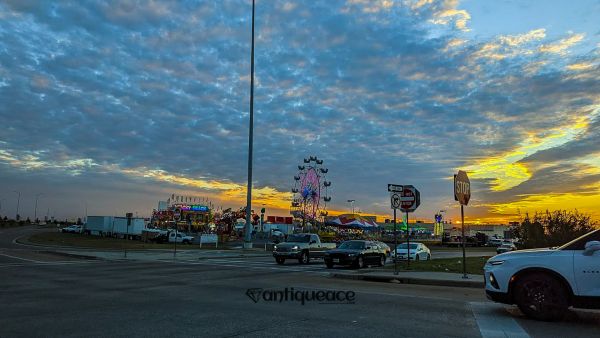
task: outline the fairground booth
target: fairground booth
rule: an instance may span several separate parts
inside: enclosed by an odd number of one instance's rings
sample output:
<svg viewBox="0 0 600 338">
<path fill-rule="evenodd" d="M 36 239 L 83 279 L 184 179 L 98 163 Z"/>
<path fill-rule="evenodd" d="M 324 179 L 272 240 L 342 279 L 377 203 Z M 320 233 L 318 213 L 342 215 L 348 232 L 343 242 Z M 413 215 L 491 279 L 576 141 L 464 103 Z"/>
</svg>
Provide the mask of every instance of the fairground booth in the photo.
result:
<svg viewBox="0 0 600 338">
<path fill-rule="evenodd" d="M 170 199 L 166 202 L 159 202 L 159 209 L 153 211 L 152 224 L 161 228 L 172 228 L 177 224 L 179 230 L 186 230 L 190 232 L 196 232 L 209 230 L 212 220 L 212 214 L 211 203 L 200 198 L 175 196 L 180 197 L 173 201 Z M 202 201 L 205 203 L 190 203 L 187 201 Z"/>
<path fill-rule="evenodd" d="M 383 229 L 380 225 L 376 223 L 374 217 L 363 216 L 356 214 L 342 214 L 342 215 L 326 217 L 325 222 L 325 226 L 320 233 L 323 240 L 341 241 L 353 239 L 377 239 L 380 237 L 380 233 Z"/>
</svg>

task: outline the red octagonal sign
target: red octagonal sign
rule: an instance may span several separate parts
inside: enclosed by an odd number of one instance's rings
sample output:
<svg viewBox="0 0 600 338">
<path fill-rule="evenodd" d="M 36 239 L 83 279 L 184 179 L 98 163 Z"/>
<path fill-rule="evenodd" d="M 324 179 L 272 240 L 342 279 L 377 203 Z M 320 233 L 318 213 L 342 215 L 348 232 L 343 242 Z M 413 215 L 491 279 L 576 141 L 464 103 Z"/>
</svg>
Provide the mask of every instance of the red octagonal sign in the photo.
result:
<svg viewBox="0 0 600 338">
<path fill-rule="evenodd" d="M 404 212 L 412 212 L 416 210 L 420 204 L 420 193 L 414 186 L 410 185 L 404 185 L 404 189 L 401 193 L 401 204 L 399 209 Z"/>
</svg>

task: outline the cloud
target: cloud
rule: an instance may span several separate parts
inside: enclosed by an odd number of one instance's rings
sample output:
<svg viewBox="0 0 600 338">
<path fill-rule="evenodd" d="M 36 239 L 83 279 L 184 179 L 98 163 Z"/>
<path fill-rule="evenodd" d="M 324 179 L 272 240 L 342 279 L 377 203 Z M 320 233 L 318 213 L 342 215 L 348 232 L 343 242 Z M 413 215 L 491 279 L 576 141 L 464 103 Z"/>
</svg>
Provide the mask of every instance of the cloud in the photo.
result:
<svg viewBox="0 0 600 338">
<path fill-rule="evenodd" d="M 557 42 L 540 46 L 538 50 L 543 53 L 551 53 L 563 55 L 567 52 L 569 48 L 575 45 L 583 40 L 586 34 L 581 33 L 579 34 L 573 34 L 566 38 L 562 39 Z"/>
<path fill-rule="evenodd" d="M 286 214 L 296 166 L 308 155 L 318 155 L 330 170 L 333 202 L 329 208 L 341 212 L 347 208 L 346 199 L 354 199 L 363 211 L 384 216 L 388 213 L 386 183 L 412 183 L 422 191 L 423 203 L 415 215 L 426 219 L 444 207 L 456 215 L 449 178 L 457 168 L 472 168 L 476 197 L 473 218 L 502 217 L 492 213 L 494 203 L 511 203 L 510 192 L 536 184 L 552 188 L 543 193 L 557 193 L 548 169 L 566 161 L 585 170 L 586 185 L 593 184 L 595 166 L 585 161 L 598 152 L 597 119 L 592 115 L 598 104 L 597 67 L 579 70 L 575 65 L 596 62 L 591 54 L 540 52 L 539 47 L 560 43 L 544 40 L 554 32 L 536 29 L 520 34 L 502 34 L 489 39 L 465 34 L 471 15 L 455 1 L 351 1 L 261 1 L 257 3 L 254 171 L 255 203 L 265 203 Z M 3 23 L 0 29 L 0 101 L 0 176 L 4 185 L 19 184 L 34 189 L 54 190 L 58 184 L 65 195 L 82 195 L 82 185 L 106 198 L 112 188 L 122 204 L 140 208 L 174 191 L 202 193 L 235 208 L 245 204 L 249 98 L 250 4 L 245 2 L 142 2 L 48 3 L 13 1 L 0 4 Z M 114 205 L 97 202 L 112 212 Z"/>
<path fill-rule="evenodd" d="M 594 68 L 594 64 L 589 62 L 578 62 L 580 63 L 576 63 L 570 64 L 565 67 L 567 70 L 574 71 L 583 71 L 592 70 L 590 69 Z"/>
<path fill-rule="evenodd" d="M 522 34 L 512 35 L 501 35 L 495 38 L 494 41 L 486 43 L 478 50 L 473 55 L 477 58 L 483 58 L 501 60 L 505 58 L 533 54 L 530 48 L 523 47 L 523 45 L 527 45 L 533 42 L 541 40 L 546 37 L 545 29 L 536 29 Z"/>
</svg>

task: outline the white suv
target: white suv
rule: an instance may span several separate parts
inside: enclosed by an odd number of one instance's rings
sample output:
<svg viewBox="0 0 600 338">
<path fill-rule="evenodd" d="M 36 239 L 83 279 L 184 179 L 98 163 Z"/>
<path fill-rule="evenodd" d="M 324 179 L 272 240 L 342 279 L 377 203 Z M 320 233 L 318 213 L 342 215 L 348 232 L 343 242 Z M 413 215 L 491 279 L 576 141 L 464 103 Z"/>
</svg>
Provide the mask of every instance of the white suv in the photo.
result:
<svg viewBox="0 0 600 338">
<path fill-rule="evenodd" d="M 509 304 L 516 304 L 525 315 L 540 320 L 556 320 L 561 318 L 569 306 L 581 308 L 600 308 L 600 230 L 595 230 L 568 243 L 558 248 L 525 250 L 514 251 L 501 254 L 490 258 L 485 265 L 485 286 L 487 297 L 494 301 Z"/>
</svg>

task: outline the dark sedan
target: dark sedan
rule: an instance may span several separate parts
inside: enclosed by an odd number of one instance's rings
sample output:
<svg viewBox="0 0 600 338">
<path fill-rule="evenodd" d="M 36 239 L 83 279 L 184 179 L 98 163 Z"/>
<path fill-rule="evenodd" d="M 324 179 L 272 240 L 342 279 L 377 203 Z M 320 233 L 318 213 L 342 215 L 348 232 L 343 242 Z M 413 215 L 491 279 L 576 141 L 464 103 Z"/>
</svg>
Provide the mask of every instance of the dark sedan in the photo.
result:
<svg viewBox="0 0 600 338">
<path fill-rule="evenodd" d="M 326 251 L 324 258 L 327 268 L 331 268 L 335 265 L 351 265 L 358 268 L 362 268 L 368 265 L 375 265 L 382 266 L 385 264 L 386 258 L 385 248 L 381 247 L 377 242 L 361 240 L 344 241 L 338 248 Z"/>
</svg>

